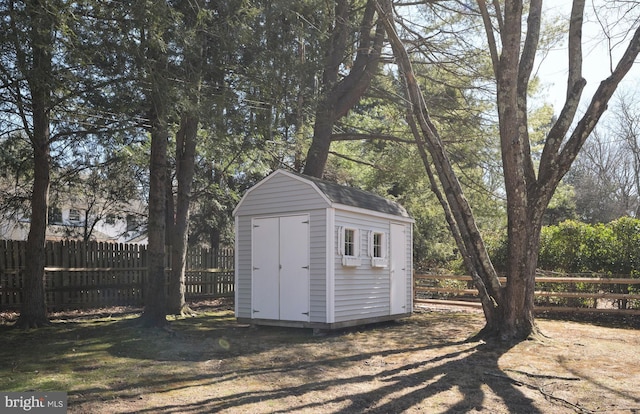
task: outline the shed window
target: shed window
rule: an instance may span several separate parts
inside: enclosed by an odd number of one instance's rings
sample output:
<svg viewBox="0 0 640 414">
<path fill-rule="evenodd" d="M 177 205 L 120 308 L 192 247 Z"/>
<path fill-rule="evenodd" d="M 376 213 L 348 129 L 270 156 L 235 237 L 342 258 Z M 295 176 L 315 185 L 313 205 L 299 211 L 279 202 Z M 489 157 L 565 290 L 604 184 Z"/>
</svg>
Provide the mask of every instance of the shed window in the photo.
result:
<svg viewBox="0 0 640 414">
<path fill-rule="evenodd" d="M 372 257 L 377 258 L 382 258 L 383 256 L 383 234 L 381 233 L 375 233 L 374 231 L 373 236 L 373 252 Z"/>
<path fill-rule="evenodd" d="M 338 227 L 338 233 L 339 239 L 338 244 L 342 258 L 342 265 L 350 267 L 360 266 L 361 264 L 359 240 L 358 230 L 353 228 L 346 228 Z"/>
<path fill-rule="evenodd" d="M 356 253 L 356 231 L 353 229 L 348 229 L 348 228 L 344 230 L 344 255 L 349 256 L 356 256 L 355 251 Z"/>
<path fill-rule="evenodd" d="M 369 232 L 369 255 L 371 258 L 371 266 L 375 268 L 380 268 L 387 267 L 387 253 L 386 238 L 384 233 L 378 232 Z"/>
</svg>

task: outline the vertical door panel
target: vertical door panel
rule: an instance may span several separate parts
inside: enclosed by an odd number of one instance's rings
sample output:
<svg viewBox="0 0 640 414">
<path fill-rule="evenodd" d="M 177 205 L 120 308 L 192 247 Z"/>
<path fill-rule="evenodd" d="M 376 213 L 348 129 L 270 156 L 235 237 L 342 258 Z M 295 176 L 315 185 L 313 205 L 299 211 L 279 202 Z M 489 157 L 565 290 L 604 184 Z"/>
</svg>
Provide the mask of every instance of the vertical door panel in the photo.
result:
<svg viewBox="0 0 640 414">
<path fill-rule="evenodd" d="M 252 296 L 253 318 L 268 319 L 279 319 L 279 248 L 279 218 L 261 218 L 253 220 L 252 237 Z"/>
<path fill-rule="evenodd" d="M 281 320 L 304 321 L 309 321 L 309 218 L 306 214 L 299 216 L 280 217 L 280 316 Z"/>
<path fill-rule="evenodd" d="M 300 321 L 309 321 L 309 234 L 308 215 L 292 216 L 254 219 L 252 231 L 252 294 L 253 318 L 266 319 Z"/>
<path fill-rule="evenodd" d="M 407 257 L 405 226 L 392 223 L 390 231 L 390 286 L 391 294 L 390 302 L 391 314 L 399 314 L 409 312 L 406 308 L 407 302 L 406 255 Z"/>
</svg>

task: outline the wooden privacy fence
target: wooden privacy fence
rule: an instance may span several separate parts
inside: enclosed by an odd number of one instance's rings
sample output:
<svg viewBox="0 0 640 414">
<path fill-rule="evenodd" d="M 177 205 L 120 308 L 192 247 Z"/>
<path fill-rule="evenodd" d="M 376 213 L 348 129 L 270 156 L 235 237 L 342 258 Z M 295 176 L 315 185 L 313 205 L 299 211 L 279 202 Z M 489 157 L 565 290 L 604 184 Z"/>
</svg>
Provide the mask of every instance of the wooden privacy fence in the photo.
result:
<svg viewBox="0 0 640 414">
<path fill-rule="evenodd" d="M 97 242 L 68 241 L 47 241 L 45 249 L 45 292 L 48 309 L 53 310 L 91 308 L 108 306 L 143 305 L 144 284 L 147 274 L 147 245 Z M 185 294 L 186 300 L 203 299 L 233 296 L 234 290 L 233 249 L 206 249 L 198 247 L 189 247 L 187 255 L 187 264 Z M 0 240 L 0 309 L 18 309 L 22 301 L 23 271 L 28 260 L 25 241 Z"/>
<path fill-rule="evenodd" d="M 536 312 L 554 311 L 561 312 L 589 312 L 620 313 L 630 315 L 640 315 L 640 279 L 624 275 L 615 276 L 591 274 L 563 274 L 551 272 L 539 272 L 536 276 L 536 290 L 534 294 L 536 303 Z M 473 286 L 471 277 L 447 274 L 414 274 L 414 299 L 415 303 L 451 304 L 480 307 L 478 292 Z M 507 278 L 501 277 L 500 282 L 505 283 Z"/>
</svg>

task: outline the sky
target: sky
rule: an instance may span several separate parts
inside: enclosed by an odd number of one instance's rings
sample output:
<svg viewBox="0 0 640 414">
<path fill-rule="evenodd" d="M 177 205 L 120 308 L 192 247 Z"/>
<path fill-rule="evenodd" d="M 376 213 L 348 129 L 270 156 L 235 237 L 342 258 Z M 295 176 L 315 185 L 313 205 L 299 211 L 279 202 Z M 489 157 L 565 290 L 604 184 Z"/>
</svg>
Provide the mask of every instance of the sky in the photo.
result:
<svg viewBox="0 0 640 414">
<path fill-rule="evenodd" d="M 583 28 L 583 77 L 588 81 L 582 96 L 581 108 L 587 105 L 601 81 L 607 78 L 611 74 L 608 42 L 603 38 L 601 25 L 597 23 L 591 1 L 587 1 L 587 6 L 585 10 L 586 19 Z M 543 83 L 543 99 L 553 104 L 555 112 L 559 113 L 565 100 L 567 76 L 567 52 L 565 43 L 554 48 L 542 62 L 536 61 L 538 68 L 537 72 Z M 640 5 L 622 17 L 617 10 L 599 13 L 600 18 L 615 22 L 614 33 L 627 33 L 631 16 L 635 15 L 636 23 L 640 13 Z M 568 24 L 568 18 L 572 0 L 553 0 L 547 2 L 544 14 L 545 18 L 549 19 L 556 15 L 564 16 Z M 640 62 L 637 61 L 618 88 L 620 92 L 636 91 L 640 82 Z M 614 66 L 624 51 L 630 35 L 613 50 Z"/>
</svg>

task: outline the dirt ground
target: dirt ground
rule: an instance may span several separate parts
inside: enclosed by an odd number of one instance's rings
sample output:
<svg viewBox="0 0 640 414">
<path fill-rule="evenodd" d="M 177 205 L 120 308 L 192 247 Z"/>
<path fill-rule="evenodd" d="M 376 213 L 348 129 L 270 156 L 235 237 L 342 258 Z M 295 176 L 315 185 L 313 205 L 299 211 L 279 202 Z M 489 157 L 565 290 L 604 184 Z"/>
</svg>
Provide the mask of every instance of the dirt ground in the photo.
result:
<svg viewBox="0 0 640 414">
<path fill-rule="evenodd" d="M 89 334 L 81 342 L 79 333 L 75 352 L 84 354 L 70 369 L 73 375 L 88 375 L 85 381 L 69 389 L 69 413 L 440 413 L 640 413 L 640 330 L 607 326 L 586 322 L 537 319 L 546 340 L 524 342 L 510 348 L 466 341 L 483 326 L 482 314 L 461 309 L 438 309 L 422 308 L 409 319 L 315 335 L 309 330 L 238 325 L 229 310 L 172 322 L 171 332 L 140 332 L 121 326 L 110 343 L 97 346 Z M 105 371 L 101 381 L 86 373 Z M 117 363 L 123 366 L 114 374 Z"/>
</svg>

